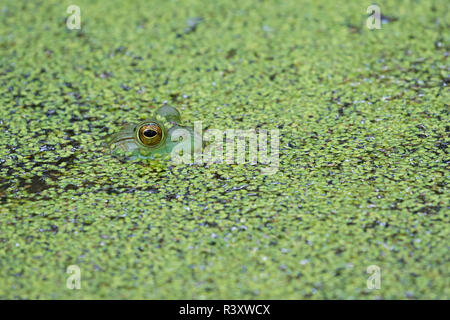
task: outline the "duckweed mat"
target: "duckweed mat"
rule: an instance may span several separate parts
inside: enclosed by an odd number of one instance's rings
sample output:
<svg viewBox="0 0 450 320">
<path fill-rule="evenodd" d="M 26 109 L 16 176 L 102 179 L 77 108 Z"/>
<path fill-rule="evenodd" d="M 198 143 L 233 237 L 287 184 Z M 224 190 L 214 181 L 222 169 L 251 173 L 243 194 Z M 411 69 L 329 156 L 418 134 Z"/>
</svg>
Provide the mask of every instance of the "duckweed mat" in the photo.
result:
<svg viewBox="0 0 450 320">
<path fill-rule="evenodd" d="M 367 29 L 369 1 L 118 1 L 5 1 L 0 6 L 0 298 L 5 299 L 388 299 L 449 299 L 449 247 L 448 139 L 449 130 L 449 1 L 377 1 L 381 14 L 381 29 Z M 202 121 L 204 128 L 280 130 L 279 170 L 273 175 L 263 174 L 259 164 L 174 165 L 160 162 L 125 161 L 103 151 L 105 139 L 125 122 L 138 122 L 164 103 L 179 108 L 184 122 Z M 80 6 L 81 29 L 68 29 L 68 5 Z M 70 289 L 74 269 L 79 268 L 81 289 Z"/>
</svg>

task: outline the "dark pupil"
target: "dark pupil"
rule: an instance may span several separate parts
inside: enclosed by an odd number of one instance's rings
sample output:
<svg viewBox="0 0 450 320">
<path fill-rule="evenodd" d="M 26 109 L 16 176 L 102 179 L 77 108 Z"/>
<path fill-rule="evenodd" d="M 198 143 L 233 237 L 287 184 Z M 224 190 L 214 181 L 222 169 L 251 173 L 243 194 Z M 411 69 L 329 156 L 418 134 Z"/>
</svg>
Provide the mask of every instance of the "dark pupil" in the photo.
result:
<svg viewBox="0 0 450 320">
<path fill-rule="evenodd" d="M 148 129 L 144 131 L 144 134 L 145 136 L 150 138 L 155 136 L 156 134 L 157 136 L 157 132 L 153 130 Z"/>
</svg>

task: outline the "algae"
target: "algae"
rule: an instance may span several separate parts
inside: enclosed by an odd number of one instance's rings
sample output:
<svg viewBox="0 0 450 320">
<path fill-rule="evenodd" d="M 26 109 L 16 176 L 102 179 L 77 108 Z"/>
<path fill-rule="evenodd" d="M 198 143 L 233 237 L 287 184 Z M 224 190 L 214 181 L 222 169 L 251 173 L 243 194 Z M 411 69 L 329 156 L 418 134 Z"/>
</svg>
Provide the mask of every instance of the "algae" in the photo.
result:
<svg viewBox="0 0 450 320">
<path fill-rule="evenodd" d="M 357 1 L 117 1 L 3 1 L 0 9 L 0 299 L 181 299 L 449 299 L 449 195 L 447 190 L 449 129 L 449 14 L 447 1 L 380 1 L 382 29 L 368 30 L 366 8 L 373 3 Z M 167 104 L 176 106 L 188 122 L 202 120 L 205 128 L 280 129 L 280 164 L 276 175 L 262 175 L 258 165 L 241 164 L 181 165 L 156 165 L 152 162 L 124 161 L 102 152 L 102 141 L 125 123 L 145 119 L 154 108 Z M 66 28 L 67 6 L 74 4 L 81 8 L 81 30 Z M 68 265 L 80 266 L 81 290 L 71 290 L 66 287 Z M 381 289 L 371 290 L 367 287 L 368 265 L 381 267 Z"/>
</svg>

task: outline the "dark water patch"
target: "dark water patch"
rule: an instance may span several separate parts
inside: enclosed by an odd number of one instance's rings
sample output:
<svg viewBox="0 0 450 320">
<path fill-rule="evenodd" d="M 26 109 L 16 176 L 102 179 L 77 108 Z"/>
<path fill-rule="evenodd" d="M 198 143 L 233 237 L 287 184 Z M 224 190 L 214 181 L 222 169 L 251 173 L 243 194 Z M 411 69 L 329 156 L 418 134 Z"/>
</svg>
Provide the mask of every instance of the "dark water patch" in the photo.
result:
<svg viewBox="0 0 450 320">
<path fill-rule="evenodd" d="M 18 178 L 19 182 L 19 187 L 24 189 L 29 193 L 34 194 L 38 194 L 45 190 L 49 189 L 50 187 L 45 181 L 44 177 L 40 176 L 35 176 L 31 178 L 31 182 L 27 182 L 26 179 L 22 178 Z"/>
</svg>

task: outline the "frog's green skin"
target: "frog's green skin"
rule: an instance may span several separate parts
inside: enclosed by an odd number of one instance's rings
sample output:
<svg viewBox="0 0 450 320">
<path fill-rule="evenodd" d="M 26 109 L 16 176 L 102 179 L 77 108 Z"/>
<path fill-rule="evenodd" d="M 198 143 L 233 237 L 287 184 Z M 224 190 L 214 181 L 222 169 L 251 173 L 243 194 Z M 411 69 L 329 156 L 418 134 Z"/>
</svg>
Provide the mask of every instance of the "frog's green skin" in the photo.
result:
<svg viewBox="0 0 450 320">
<path fill-rule="evenodd" d="M 169 159 L 175 146 L 182 147 L 186 146 L 186 150 L 191 150 L 191 153 L 196 152 L 199 146 L 193 142 L 198 139 L 198 135 L 194 134 L 193 128 L 180 125 L 181 119 L 178 110 L 170 106 L 162 106 L 153 113 L 152 117 L 148 119 L 135 124 L 125 124 L 120 131 L 112 135 L 109 140 L 108 146 L 113 154 L 127 154 L 131 160 L 138 159 Z M 147 146 L 141 143 L 138 137 L 138 129 L 142 124 L 151 123 L 156 123 L 161 127 L 163 134 L 161 141 L 155 146 Z M 180 138 L 180 134 L 188 138 Z"/>
</svg>

